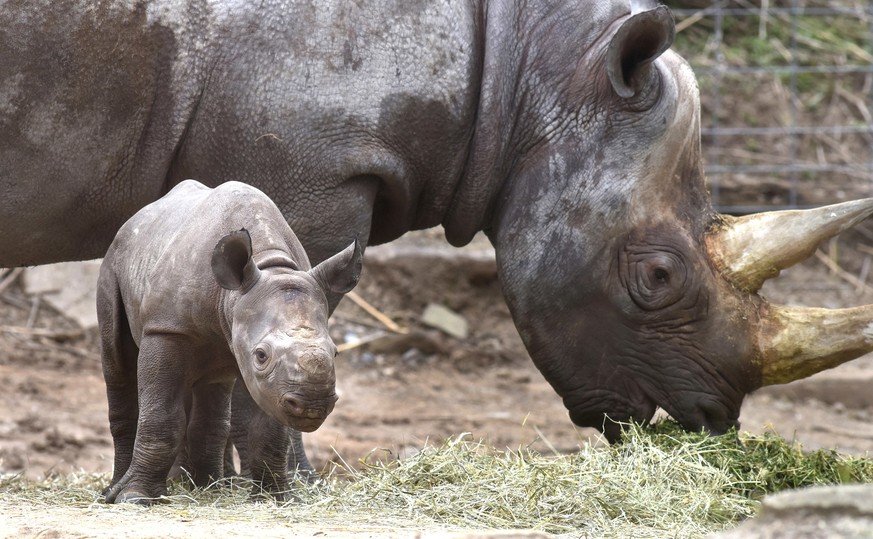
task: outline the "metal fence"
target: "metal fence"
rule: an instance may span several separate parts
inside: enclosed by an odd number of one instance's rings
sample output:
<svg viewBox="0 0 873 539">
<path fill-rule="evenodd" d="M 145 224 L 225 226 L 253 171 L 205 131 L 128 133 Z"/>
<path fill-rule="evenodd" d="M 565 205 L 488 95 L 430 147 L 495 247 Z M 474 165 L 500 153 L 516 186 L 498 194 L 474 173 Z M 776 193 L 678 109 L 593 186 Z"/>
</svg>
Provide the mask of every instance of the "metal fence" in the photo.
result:
<svg viewBox="0 0 873 539">
<path fill-rule="evenodd" d="M 873 195 L 873 0 L 841 1 L 765 0 L 667 1 L 677 20 L 677 37 L 674 48 L 688 60 L 696 72 L 701 91 L 703 149 L 713 202 L 722 212 L 740 214 L 766 210 L 814 206 Z"/>
</svg>

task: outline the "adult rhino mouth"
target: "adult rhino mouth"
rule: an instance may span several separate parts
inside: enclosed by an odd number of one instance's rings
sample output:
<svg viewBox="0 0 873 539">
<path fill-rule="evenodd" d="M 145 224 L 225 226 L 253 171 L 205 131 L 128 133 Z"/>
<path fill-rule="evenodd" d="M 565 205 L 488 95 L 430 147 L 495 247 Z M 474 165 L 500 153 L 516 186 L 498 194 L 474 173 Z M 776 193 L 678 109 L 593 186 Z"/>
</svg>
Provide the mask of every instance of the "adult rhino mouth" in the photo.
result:
<svg viewBox="0 0 873 539">
<path fill-rule="evenodd" d="M 589 391 L 571 392 L 563 401 L 570 414 L 570 418 L 576 425 L 598 428 L 610 443 L 620 440 L 623 425 L 629 423 L 647 424 L 654 416 L 659 405 L 686 430 L 696 432 L 703 430 L 714 435 L 724 434 L 733 428 L 739 428 L 739 400 L 735 406 L 717 396 L 696 391 L 692 392 L 674 391 L 669 397 L 652 395 L 653 388 L 637 384 L 635 390 L 626 389 L 628 383 L 637 383 L 629 379 L 625 379 L 625 391 L 621 393 L 608 392 L 609 396 L 595 406 L 585 398 Z M 604 412 L 594 410 L 609 410 Z"/>
<path fill-rule="evenodd" d="M 710 260 L 723 277 L 740 293 L 755 295 L 767 279 L 777 276 L 781 271 L 811 256 L 822 242 L 852 227 L 873 215 L 873 198 L 809 209 L 761 213 L 738 218 L 723 216 L 704 239 Z M 761 374 L 761 386 L 787 383 L 839 365 L 873 350 L 873 305 L 839 309 L 829 309 L 786 306 L 760 301 L 744 315 L 756 320 L 753 329 L 755 356 L 753 361 Z"/>
<path fill-rule="evenodd" d="M 738 429 L 740 424 L 738 420 L 739 409 L 733 409 L 720 403 L 712 397 L 705 396 L 697 399 L 690 399 L 677 407 L 666 405 L 665 409 L 684 429 L 694 432 L 703 430 L 713 435 L 723 435 L 733 428 Z"/>
</svg>

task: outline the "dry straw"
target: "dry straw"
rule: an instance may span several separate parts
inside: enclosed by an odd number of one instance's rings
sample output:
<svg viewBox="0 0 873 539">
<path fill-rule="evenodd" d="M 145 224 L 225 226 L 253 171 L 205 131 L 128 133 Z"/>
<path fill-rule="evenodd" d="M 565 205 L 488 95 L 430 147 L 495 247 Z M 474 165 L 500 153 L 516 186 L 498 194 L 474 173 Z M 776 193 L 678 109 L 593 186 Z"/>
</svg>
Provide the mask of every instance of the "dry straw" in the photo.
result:
<svg viewBox="0 0 873 539">
<path fill-rule="evenodd" d="M 756 436 L 744 433 L 717 437 L 684 433 L 674 423 L 663 422 L 647 430 L 631 427 L 623 443 L 612 447 L 585 447 L 570 455 L 545 456 L 528 449 L 502 451 L 460 436 L 437 446 L 427 446 L 414 456 L 397 461 L 386 451 L 373 452 L 355 468 L 339 462 L 317 485 L 295 485 L 296 500 L 284 504 L 251 502 L 247 483 L 238 479 L 224 481 L 212 489 L 196 490 L 175 484 L 165 502 L 146 509 L 103 505 L 99 492 L 108 478 L 94 475 L 60 476 L 36 484 L 14 476 L 0 479 L 0 492 L 5 501 L 32 505 L 86 507 L 92 511 L 146 511 L 153 516 L 189 519 L 249 521 L 367 528 L 378 527 L 433 529 L 477 528 L 482 529 L 524 528 L 574 536 L 621 537 L 699 537 L 731 526 L 755 513 L 761 495 L 785 489 L 817 484 L 873 481 L 873 460 L 843 456 L 831 451 L 803 452 L 799 445 L 774 435 Z"/>
</svg>

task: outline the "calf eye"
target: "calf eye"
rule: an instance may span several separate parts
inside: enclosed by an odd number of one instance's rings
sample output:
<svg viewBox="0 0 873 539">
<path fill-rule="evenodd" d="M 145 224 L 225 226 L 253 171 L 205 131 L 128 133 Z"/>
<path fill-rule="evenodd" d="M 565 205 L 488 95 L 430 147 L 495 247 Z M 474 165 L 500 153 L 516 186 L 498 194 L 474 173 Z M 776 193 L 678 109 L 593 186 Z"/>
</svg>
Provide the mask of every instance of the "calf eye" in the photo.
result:
<svg viewBox="0 0 873 539">
<path fill-rule="evenodd" d="M 263 366 L 268 361 L 269 357 L 265 350 L 261 348 L 257 348 L 254 354 L 256 362 L 259 366 Z"/>
</svg>

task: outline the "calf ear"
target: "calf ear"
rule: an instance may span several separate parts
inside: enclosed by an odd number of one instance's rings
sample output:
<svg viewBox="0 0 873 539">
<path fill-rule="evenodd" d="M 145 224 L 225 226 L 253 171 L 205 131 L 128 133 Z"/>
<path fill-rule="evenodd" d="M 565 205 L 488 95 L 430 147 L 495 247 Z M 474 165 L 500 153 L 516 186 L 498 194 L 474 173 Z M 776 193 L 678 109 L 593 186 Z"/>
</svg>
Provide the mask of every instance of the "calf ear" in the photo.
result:
<svg viewBox="0 0 873 539">
<path fill-rule="evenodd" d="M 675 24 L 669 9 L 663 6 L 639 11 L 642 7 L 640 2 L 632 2 L 634 11 L 630 17 L 622 23 L 610 42 L 607 52 L 606 65 L 608 77 L 615 92 L 622 98 L 631 98 L 650 80 L 652 62 L 672 45 L 675 34 Z"/>
<path fill-rule="evenodd" d="M 250 234 L 245 228 L 226 235 L 219 240 L 213 252 L 211 263 L 213 274 L 219 285 L 224 289 L 248 291 L 257 281 L 260 276 L 260 271 L 255 264 L 252 258 L 252 248 Z"/>
<path fill-rule="evenodd" d="M 312 268 L 309 272 L 322 288 L 327 292 L 338 294 L 344 294 L 352 290 L 358 282 L 362 267 L 363 248 L 357 239 L 342 251 Z"/>
</svg>

